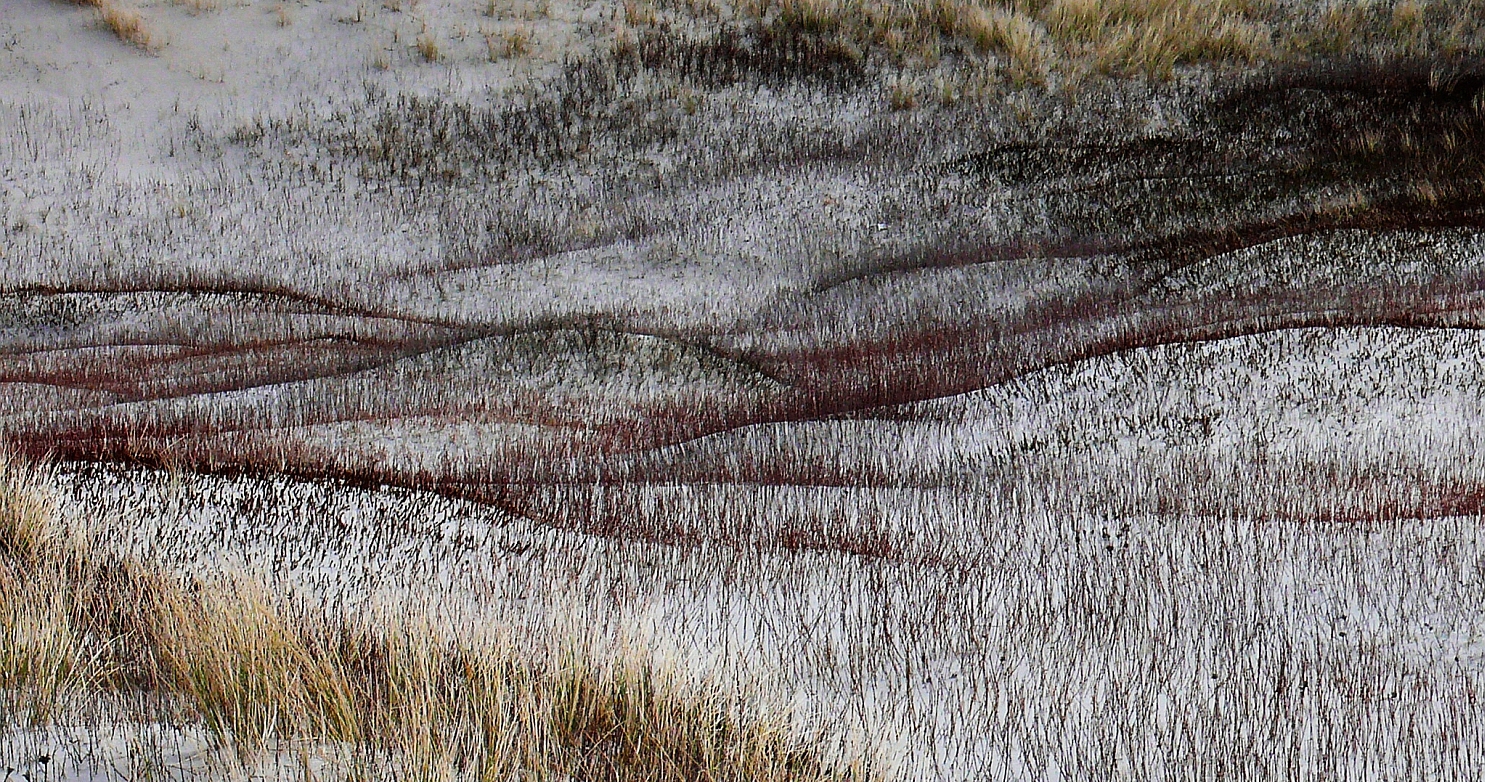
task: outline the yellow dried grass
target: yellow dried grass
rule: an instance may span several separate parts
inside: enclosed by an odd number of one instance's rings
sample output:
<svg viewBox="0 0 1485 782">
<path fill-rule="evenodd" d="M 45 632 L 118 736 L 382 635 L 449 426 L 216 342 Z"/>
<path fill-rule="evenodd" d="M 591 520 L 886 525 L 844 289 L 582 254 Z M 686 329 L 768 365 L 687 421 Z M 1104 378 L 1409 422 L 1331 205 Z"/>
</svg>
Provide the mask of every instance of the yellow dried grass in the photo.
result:
<svg viewBox="0 0 1485 782">
<path fill-rule="evenodd" d="M 1426 54 L 1430 47 L 1458 49 L 1468 30 L 1484 27 L 1477 0 L 1446 6 L 1421 0 L 1333 0 L 1324 6 L 1282 5 L 1266 0 L 738 0 L 737 8 L 744 17 L 808 34 L 844 38 L 859 46 L 878 47 L 898 62 L 936 63 L 941 46 L 967 53 L 1002 58 L 1018 78 L 1053 72 L 1095 71 L 1167 77 L 1177 65 L 1197 63 L 1247 63 L 1364 47 L 1373 53 Z"/>
<path fill-rule="evenodd" d="M 155 41 L 139 11 L 119 5 L 109 0 L 93 0 L 89 3 L 99 9 L 100 21 L 122 41 L 149 51 L 155 47 Z"/>
<path fill-rule="evenodd" d="M 279 741 L 347 748 L 338 759 L 365 777 L 432 780 L 458 775 L 495 780 L 521 776 L 641 782 L 846 780 L 871 778 L 869 770 L 832 771 L 779 713 L 770 716 L 722 687 L 688 684 L 639 647 L 612 648 L 578 635 L 519 646 L 503 631 L 457 636 L 405 614 L 357 617 L 290 599 L 245 575 L 186 580 L 153 563 L 111 552 L 94 533 L 58 520 L 35 472 L 0 456 L 0 705 L 4 719 L 45 725 L 89 699 L 127 691 L 148 691 L 174 701 L 245 761 Z"/>
</svg>

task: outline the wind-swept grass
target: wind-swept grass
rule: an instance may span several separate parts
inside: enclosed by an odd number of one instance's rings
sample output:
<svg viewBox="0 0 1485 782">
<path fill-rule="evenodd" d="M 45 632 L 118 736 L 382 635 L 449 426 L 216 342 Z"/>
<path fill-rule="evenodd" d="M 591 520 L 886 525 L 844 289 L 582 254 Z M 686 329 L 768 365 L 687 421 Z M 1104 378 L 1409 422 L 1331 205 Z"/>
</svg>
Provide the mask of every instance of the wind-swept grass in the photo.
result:
<svg viewBox="0 0 1485 782">
<path fill-rule="evenodd" d="M 360 616 L 284 596 L 250 577 L 183 578 L 147 560 L 112 552 L 95 532 L 60 520 L 28 470 L 0 460 L 0 703 L 4 724 L 46 726 L 93 699 L 123 694 L 145 695 L 198 723 L 244 761 L 288 743 L 316 746 L 365 778 L 505 780 L 520 777 L 602 780 L 797 780 L 860 779 L 867 775 L 832 772 L 783 716 L 771 715 L 720 687 L 699 685 L 635 647 L 616 649 L 580 636 L 554 641 L 515 639 L 497 629 L 460 635 L 402 615 Z"/>
<path fill-rule="evenodd" d="M 1381 2 L 1279 3 L 1250 0 L 884 0 L 741 0 L 739 14 L 777 28 L 844 39 L 866 50 L 881 50 L 900 63 L 935 65 L 944 54 L 997 55 L 1020 76 L 1091 69 L 1106 73 L 1168 76 L 1177 64 L 1246 62 L 1302 58 L 1319 53 L 1451 54 L 1480 43 L 1479 9 L 1476 3 Z"/>
</svg>

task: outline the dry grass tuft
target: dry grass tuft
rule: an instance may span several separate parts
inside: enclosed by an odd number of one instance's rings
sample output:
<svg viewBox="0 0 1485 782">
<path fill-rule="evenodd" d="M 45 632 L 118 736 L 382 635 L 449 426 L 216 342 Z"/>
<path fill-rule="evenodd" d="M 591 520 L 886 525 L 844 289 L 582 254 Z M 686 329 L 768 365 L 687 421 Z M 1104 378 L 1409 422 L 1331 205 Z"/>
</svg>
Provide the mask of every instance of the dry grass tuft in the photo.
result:
<svg viewBox="0 0 1485 782">
<path fill-rule="evenodd" d="M 430 32 L 425 29 L 419 36 L 415 42 L 415 46 L 419 54 L 426 62 L 433 63 L 438 62 L 442 56 L 441 48 L 437 40 Z"/>
<path fill-rule="evenodd" d="M 898 79 L 890 85 L 887 96 L 889 108 L 893 111 L 905 111 L 917 108 L 920 102 L 917 87 L 907 79 Z"/>
<path fill-rule="evenodd" d="M 0 722 L 46 725 L 91 699 L 112 693 L 151 692 L 193 717 L 245 762 L 281 742 L 350 748 L 335 756 L 365 778 L 436 779 L 456 775 L 482 779 L 555 778 L 650 781 L 860 779 L 865 775 L 831 772 L 780 716 L 769 717 L 723 689 L 687 683 L 637 648 L 614 650 L 581 638 L 523 649 L 501 632 L 456 636 L 401 614 L 354 617 L 321 605 L 290 599 L 245 576 L 186 580 L 152 563 L 111 552 L 94 534 L 58 520 L 32 472 L 0 458 L 0 694 Z"/>
<path fill-rule="evenodd" d="M 974 8 L 953 17 L 955 31 L 972 42 L 976 50 L 983 53 L 999 52 L 1008 59 L 1013 72 L 1018 79 L 1039 81 L 1044 77 L 1053 53 L 1052 45 L 1045 31 L 1035 20 L 1020 12 L 997 9 Z"/>
<path fill-rule="evenodd" d="M 154 48 L 153 37 L 145 25 L 143 17 L 135 10 L 118 5 L 109 0 L 94 0 L 89 3 L 98 9 L 102 22 L 122 41 L 146 50 Z"/>
</svg>

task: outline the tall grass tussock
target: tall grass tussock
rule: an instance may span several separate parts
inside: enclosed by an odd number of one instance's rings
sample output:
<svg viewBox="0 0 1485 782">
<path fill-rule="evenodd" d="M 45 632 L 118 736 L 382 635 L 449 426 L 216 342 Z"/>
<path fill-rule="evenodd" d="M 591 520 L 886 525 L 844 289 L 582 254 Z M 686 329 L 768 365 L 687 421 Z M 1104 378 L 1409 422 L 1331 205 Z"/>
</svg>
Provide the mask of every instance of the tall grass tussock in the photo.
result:
<svg viewBox="0 0 1485 782">
<path fill-rule="evenodd" d="M 516 638 L 498 629 L 458 635 L 401 614 L 364 616 L 286 595 L 249 576 L 184 577 L 153 562 L 110 550 L 101 533 L 108 523 L 74 524 L 60 520 L 31 469 L 0 459 L 0 723 L 9 728 L 49 725 L 100 699 L 129 695 L 155 705 L 138 719 L 194 721 L 241 762 L 287 746 L 312 747 L 346 773 L 362 779 L 787 780 L 864 779 L 866 774 L 831 771 L 781 716 L 769 716 L 723 689 L 690 682 L 635 646 L 616 648 L 580 636 L 548 642 Z"/>
</svg>

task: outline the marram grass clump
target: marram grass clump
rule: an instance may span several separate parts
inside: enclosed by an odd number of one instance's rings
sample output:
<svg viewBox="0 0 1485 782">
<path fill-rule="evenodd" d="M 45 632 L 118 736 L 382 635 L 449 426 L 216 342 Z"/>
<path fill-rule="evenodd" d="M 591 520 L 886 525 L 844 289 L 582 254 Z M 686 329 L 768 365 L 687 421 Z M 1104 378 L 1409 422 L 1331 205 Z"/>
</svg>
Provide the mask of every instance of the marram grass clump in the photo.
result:
<svg viewBox="0 0 1485 782">
<path fill-rule="evenodd" d="M 95 700 L 132 695 L 131 702 L 159 704 L 138 720 L 182 719 L 194 722 L 243 763 L 281 746 L 313 746 L 330 753 L 348 777 L 364 779 L 455 779 L 686 780 L 865 780 L 878 776 L 858 763 L 847 769 L 831 768 L 783 715 L 772 715 L 721 687 L 690 684 L 638 647 L 614 649 L 593 639 L 523 640 L 497 630 L 457 635 L 402 615 L 359 616 L 283 596 L 248 576 L 181 577 L 159 564 L 112 551 L 94 532 L 60 520 L 33 470 L 0 457 L 0 722 L 6 729 L 47 726 Z"/>
</svg>

